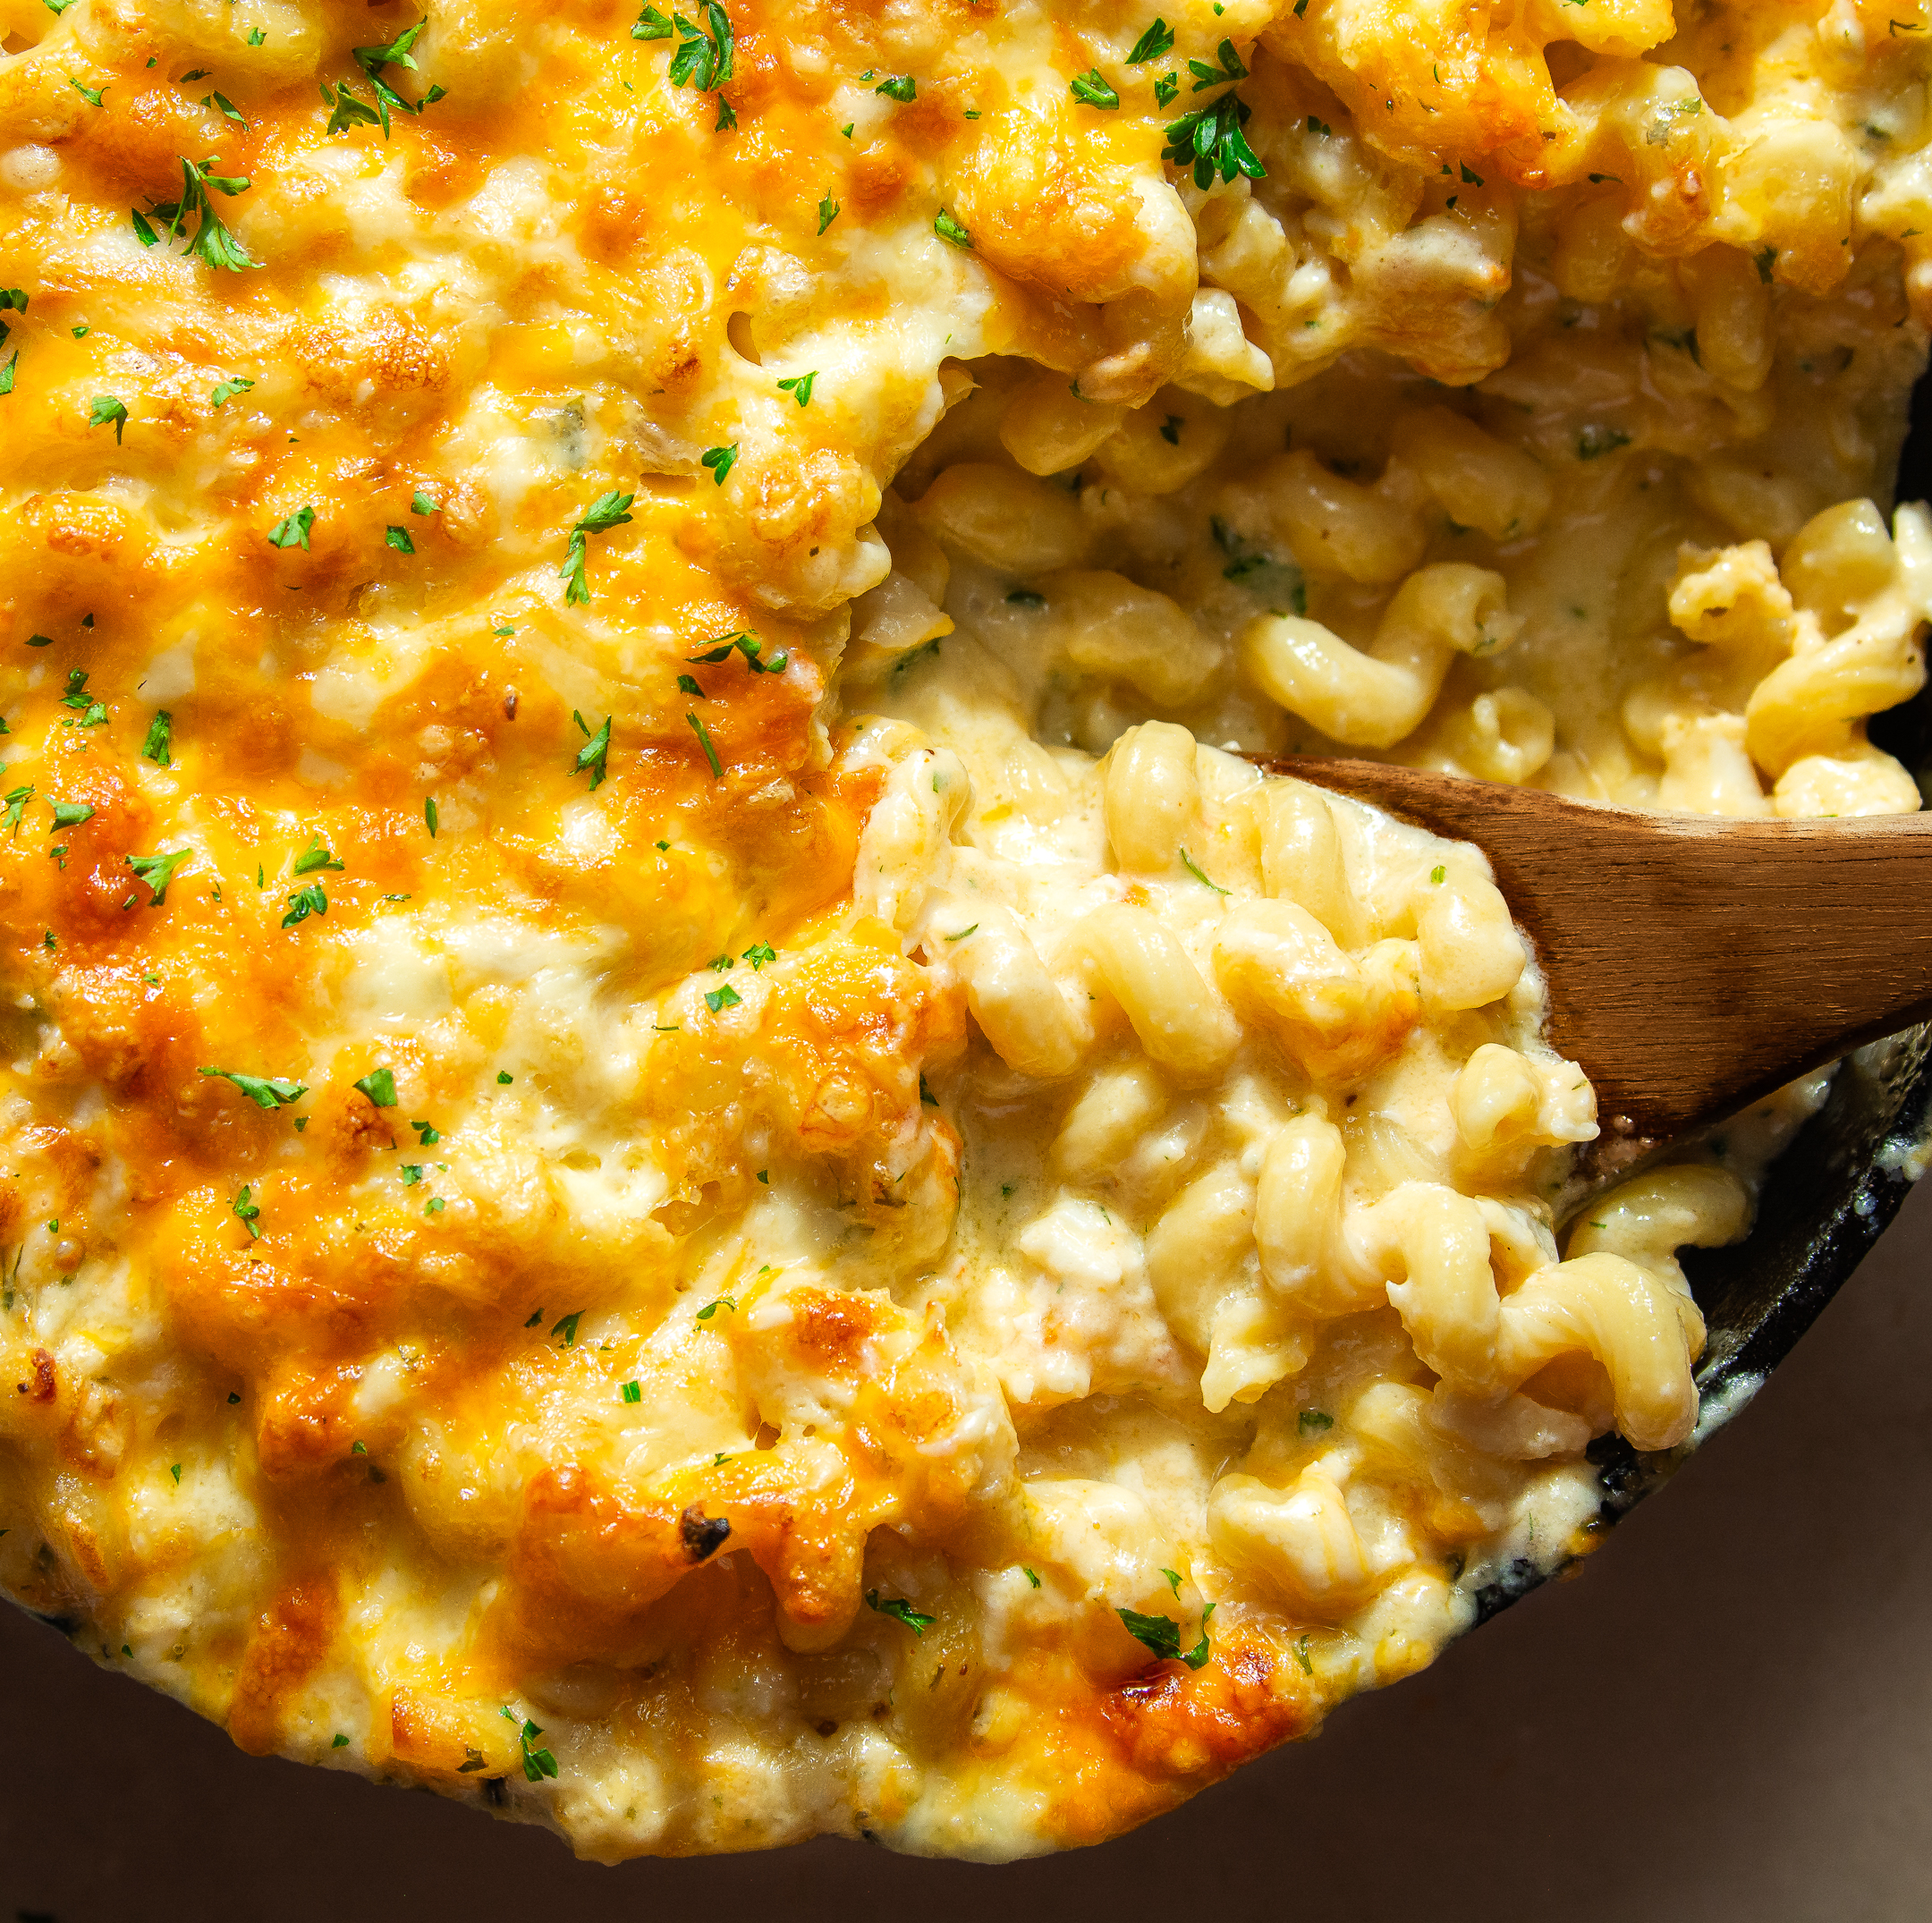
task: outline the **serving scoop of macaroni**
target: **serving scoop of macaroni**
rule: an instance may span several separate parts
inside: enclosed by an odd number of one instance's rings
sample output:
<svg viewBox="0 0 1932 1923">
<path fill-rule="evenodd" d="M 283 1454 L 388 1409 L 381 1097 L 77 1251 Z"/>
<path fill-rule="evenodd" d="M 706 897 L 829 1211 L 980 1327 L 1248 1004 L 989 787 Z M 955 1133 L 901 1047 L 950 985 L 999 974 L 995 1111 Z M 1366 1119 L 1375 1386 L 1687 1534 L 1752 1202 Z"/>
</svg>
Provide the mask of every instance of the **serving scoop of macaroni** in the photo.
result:
<svg viewBox="0 0 1932 1923">
<path fill-rule="evenodd" d="M 1484 1605 L 1589 1546 L 1602 1497 L 1591 1449 L 1689 1447 L 1705 1329 L 1679 1254 L 1743 1236 L 1767 1165 L 1826 1090 L 1819 1075 L 1578 1207 L 1593 1091 L 1545 1042 L 1542 977 L 1482 854 L 1257 767 L 1256 756 L 1343 752 L 1637 806 L 1746 816 L 1911 811 L 1919 790 L 1868 723 L 1921 688 L 1932 521 L 1888 488 L 1932 314 L 1932 15 L 1840 0 L 1685 12 L 1657 0 L 1496 10 L 1366 0 L 1194 0 L 1106 21 L 1076 7 L 568 4 L 0 0 L 0 1586 L 97 1656 L 220 1719 L 243 1747 L 362 1771 L 550 1824 L 587 1856 L 757 1848 L 824 1831 L 982 1859 L 1098 1841 L 1429 1660 Z"/>
</svg>

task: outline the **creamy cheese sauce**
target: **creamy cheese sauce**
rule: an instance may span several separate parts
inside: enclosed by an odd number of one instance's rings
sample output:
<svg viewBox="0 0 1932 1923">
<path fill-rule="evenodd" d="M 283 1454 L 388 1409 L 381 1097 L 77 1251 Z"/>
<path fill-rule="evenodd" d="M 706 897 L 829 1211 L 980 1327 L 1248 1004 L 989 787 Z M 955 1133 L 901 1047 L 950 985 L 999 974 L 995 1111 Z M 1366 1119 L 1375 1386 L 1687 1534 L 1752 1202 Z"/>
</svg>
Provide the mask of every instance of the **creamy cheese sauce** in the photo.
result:
<svg viewBox="0 0 1932 1923">
<path fill-rule="evenodd" d="M 1480 854 L 1272 774 L 1254 758 L 1346 752 L 1645 808 L 1792 816 L 1915 810 L 1919 791 L 1866 726 L 1922 685 L 1932 521 L 1887 488 L 1932 310 L 1931 21 L 1897 6 L 1390 8 L 1380 0 L 1228 0 L 1100 22 L 1062 6 L 575 8 L 533 20 L 500 6 L 0 0 L 0 1584 L 97 1656 L 223 1721 L 242 1746 L 361 1770 L 552 1824 L 589 1856 L 757 1847 L 822 1831 L 987 1859 L 1101 1839 L 1434 1657 L 1483 1593 L 1588 1549 L 1600 1496 L 1589 1443 L 1682 1449 L 1726 1414 L 1697 1402 L 1703 1325 L 1675 1252 L 1742 1236 L 1767 1167 L 1826 1089 L 1815 1076 L 1604 1193 L 1572 1179 L 1597 1123 L 1588 1080 L 1544 1043 L 1542 980 Z"/>
</svg>

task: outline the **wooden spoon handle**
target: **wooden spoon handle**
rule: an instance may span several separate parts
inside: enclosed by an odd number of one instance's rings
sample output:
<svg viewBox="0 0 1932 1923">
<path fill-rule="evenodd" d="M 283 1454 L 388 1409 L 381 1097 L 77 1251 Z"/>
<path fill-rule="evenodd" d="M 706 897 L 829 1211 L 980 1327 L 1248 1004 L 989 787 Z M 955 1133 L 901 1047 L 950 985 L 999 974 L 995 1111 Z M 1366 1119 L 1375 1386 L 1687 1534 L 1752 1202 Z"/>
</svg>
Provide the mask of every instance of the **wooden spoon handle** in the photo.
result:
<svg viewBox="0 0 1932 1923">
<path fill-rule="evenodd" d="M 1538 792 L 1463 782 L 1364 762 L 1290 759 L 1269 764 L 1280 772 L 1364 799 L 1444 834 L 1482 846 L 1516 918 L 1532 936 L 1551 994 L 1551 1044 L 1580 1063 L 1595 1084 L 1606 1130 L 1660 1139 L 1738 1108 L 1861 1043 L 1932 1018 L 1932 815 L 1794 820 L 1664 816 L 1571 801 Z"/>
</svg>

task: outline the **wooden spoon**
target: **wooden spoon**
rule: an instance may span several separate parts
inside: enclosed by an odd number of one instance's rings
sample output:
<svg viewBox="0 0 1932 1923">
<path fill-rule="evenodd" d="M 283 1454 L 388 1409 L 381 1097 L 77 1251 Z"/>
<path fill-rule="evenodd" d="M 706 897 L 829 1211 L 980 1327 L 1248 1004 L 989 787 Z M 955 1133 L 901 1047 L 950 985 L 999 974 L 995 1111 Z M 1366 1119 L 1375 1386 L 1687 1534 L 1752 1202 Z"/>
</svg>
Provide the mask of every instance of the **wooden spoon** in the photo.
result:
<svg viewBox="0 0 1932 1923">
<path fill-rule="evenodd" d="M 1569 801 L 1546 793 L 1355 760 L 1255 758 L 1274 771 L 1348 794 L 1442 834 L 1481 846 L 1518 922 L 1531 935 L 1550 995 L 1550 1044 L 1581 1065 L 1597 1089 L 1606 1150 L 1622 1139 L 1623 1156 L 1735 1111 L 1852 1047 L 1932 1017 L 1932 814 L 1793 820 L 1663 815 Z"/>
</svg>

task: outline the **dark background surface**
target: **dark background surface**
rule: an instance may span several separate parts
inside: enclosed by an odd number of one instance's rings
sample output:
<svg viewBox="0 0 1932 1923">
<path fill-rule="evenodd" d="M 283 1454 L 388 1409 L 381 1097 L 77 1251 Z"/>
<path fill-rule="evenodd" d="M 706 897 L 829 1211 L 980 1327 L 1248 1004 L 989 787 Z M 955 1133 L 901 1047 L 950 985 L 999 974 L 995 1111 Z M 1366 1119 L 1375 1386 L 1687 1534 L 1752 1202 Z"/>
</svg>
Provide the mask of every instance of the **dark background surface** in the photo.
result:
<svg viewBox="0 0 1932 1923">
<path fill-rule="evenodd" d="M 68 1923 L 383 1923 L 616 1922 L 682 1912 L 937 1923 L 1018 1910 L 1030 1919 L 1263 1919 L 1707 1923 L 1932 1919 L 1932 1182 L 1756 1401 L 1671 1486 L 1629 1517 L 1576 1578 L 1537 1591 L 1412 1681 L 1340 1711 L 1321 1738 L 1267 1758 L 1176 1814 L 1098 1850 L 1002 1868 L 914 1861 L 837 1841 L 750 1858 L 633 1863 L 615 1870 L 575 1862 L 548 1834 L 498 1824 L 436 1800 L 244 1755 L 177 1706 L 92 1667 L 49 1630 L 0 1609 L 0 1923 L 24 1912 Z"/>
</svg>

